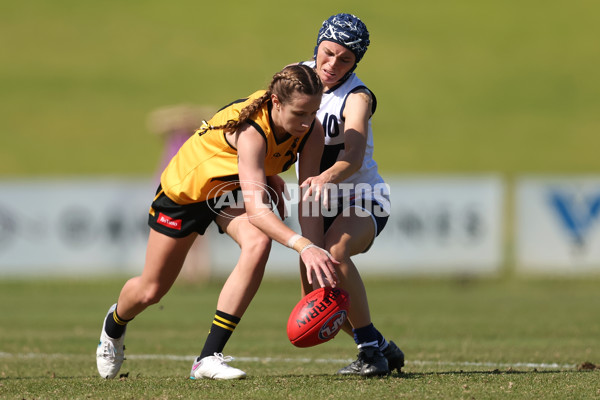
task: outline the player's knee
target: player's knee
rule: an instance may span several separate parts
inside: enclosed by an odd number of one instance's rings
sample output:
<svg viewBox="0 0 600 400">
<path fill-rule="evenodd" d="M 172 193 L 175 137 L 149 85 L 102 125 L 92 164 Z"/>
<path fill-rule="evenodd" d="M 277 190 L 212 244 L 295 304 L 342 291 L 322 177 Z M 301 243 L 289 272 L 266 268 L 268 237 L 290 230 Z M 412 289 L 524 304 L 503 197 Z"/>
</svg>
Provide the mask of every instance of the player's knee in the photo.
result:
<svg viewBox="0 0 600 400">
<path fill-rule="evenodd" d="M 250 247 L 257 255 L 264 256 L 268 256 L 271 250 L 272 240 L 266 235 L 261 233 L 253 236 L 250 241 Z"/>
<path fill-rule="evenodd" d="M 154 285 L 149 285 L 145 287 L 140 301 L 145 307 L 158 303 L 166 293 L 166 290 L 163 289 L 159 283 Z"/>
<path fill-rule="evenodd" d="M 332 256 L 337 260 L 343 260 L 347 258 L 349 254 L 349 250 L 346 245 L 345 242 L 341 242 L 337 241 L 335 242 L 330 244 L 326 244 L 326 250 L 329 251 Z"/>
<path fill-rule="evenodd" d="M 249 235 L 245 239 L 242 244 L 242 249 L 245 253 L 253 258 L 260 259 L 267 259 L 271 249 L 272 240 L 264 233 L 261 232 Z"/>
</svg>

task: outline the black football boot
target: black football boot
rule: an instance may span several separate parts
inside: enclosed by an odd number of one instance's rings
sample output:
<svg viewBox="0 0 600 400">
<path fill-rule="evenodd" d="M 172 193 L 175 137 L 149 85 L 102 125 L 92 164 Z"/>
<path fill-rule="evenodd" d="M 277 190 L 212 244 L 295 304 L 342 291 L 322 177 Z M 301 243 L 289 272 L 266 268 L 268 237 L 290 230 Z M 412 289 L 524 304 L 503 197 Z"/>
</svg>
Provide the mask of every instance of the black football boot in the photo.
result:
<svg viewBox="0 0 600 400">
<path fill-rule="evenodd" d="M 387 359 L 379 349 L 378 347 L 368 346 L 360 349 L 356 360 L 347 366 L 337 371 L 337 374 L 346 375 L 359 375 L 365 377 L 388 375 L 390 372 Z"/>
<path fill-rule="evenodd" d="M 393 341 L 388 341 L 388 347 L 382 352 L 388 362 L 388 366 L 391 374 L 395 368 L 399 374 L 401 373 L 401 369 L 404 365 L 404 354 Z"/>
</svg>

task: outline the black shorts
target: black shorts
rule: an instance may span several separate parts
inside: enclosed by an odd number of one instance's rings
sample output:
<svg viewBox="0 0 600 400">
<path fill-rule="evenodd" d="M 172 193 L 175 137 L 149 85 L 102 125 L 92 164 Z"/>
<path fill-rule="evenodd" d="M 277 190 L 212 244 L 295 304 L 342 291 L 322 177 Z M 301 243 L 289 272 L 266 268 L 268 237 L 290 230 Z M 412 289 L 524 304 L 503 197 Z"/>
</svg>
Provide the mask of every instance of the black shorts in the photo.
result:
<svg viewBox="0 0 600 400">
<path fill-rule="evenodd" d="M 328 232 L 327 231 L 334 221 L 337 218 L 341 215 L 343 216 L 345 210 L 348 210 L 352 207 L 357 207 L 363 210 L 367 216 L 371 217 L 375 225 L 375 238 L 379 235 L 386 225 L 389 218 L 389 214 L 385 213 L 381 205 L 375 199 L 357 199 L 339 198 L 337 201 L 337 211 L 330 216 L 324 216 L 324 232 Z"/>
<path fill-rule="evenodd" d="M 201 202 L 182 205 L 176 203 L 164 194 L 160 185 L 157 191 L 158 196 L 152 203 L 148 221 L 148 225 L 155 230 L 170 237 L 179 238 L 185 237 L 194 232 L 203 235 L 210 224 L 215 220 L 221 210 L 216 207 L 219 198 L 211 199 Z"/>
</svg>

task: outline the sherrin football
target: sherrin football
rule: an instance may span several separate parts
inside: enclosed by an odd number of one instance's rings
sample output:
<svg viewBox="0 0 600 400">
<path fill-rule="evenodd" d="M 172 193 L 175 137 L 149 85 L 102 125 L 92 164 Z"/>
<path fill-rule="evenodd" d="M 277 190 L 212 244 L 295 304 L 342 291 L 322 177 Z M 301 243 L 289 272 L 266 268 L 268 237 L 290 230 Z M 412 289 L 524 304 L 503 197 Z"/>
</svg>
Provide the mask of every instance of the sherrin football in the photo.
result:
<svg viewBox="0 0 600 400">
<path fill-rule="evenodd" d="M 288 320 L 287 329 L 288 338 L 292 344 L 298 347 L 309 347 L 324 343 L 332 339 L 340 330 L 347 317 L 347 314 L 350 302 L 349 295 L 344 289 L 339 288 L 323 287 L 315 290 L 308 294 L 295 306 L 290 315 Z"/>
</svg>

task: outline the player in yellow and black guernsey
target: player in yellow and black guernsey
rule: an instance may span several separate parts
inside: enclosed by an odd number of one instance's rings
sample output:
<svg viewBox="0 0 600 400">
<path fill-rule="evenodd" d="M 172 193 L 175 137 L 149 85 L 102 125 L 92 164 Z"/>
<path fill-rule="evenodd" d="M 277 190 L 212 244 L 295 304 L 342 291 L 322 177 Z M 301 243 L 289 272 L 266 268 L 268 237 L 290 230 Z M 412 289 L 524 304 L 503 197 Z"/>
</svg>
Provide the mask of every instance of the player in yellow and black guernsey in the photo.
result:
<svg viewBox="0 0 600 400">
<path fill-rule="evenodd" d="M 150 231 L 144 268 L 141 275 L 128 280 L 123 287 L 116 304 L 111 307 L 105 318 L 96 355 L 99 374 L 104 378 L 116 377 L 124 359 L 124 337 L 128 322 L 149 306 L 158 302 L 169 290 L 180 272 L 187 253 L 198 234 L 202 234 L 213 220 L 222 231 L 231 236 L 241 248 L 239 260 L 223 287 L 217 303 L 217 309 L 207 338 L 199 357 L 193 363 L 190 378 L 227 379 L 245 378 L 246 372 L 228 365 L 229 357 L 224 357 L 222 351 L 260 285 L 273 239 L 296 250 L 307 269 L 309 277 L 321 286 L 336 285 L 338 279 L 334 266 L 337 262 L 323 247 L 323 221 L 321 216 L 301 212 L 305 204 L 300 202 L 300 223 L 302 235 L 290 230 L 272 210 L 267 188 L 272 185 L 276 194 L 282 193 L 283 180 L 276 175 L 292 166 L 300 152 L 299 180 L 317 175 L 324 144 L 322 125 L 315 119 L 323 91 L 322 82 L 312 68 L 305 66 L 290 66 L 275 74 L 267 91 L 259 91 L 224 108 L 202 126 L 181 148 L 163 172 L 159 189 L 151 206 L 149 219 Z M 231 194 L 240 189 L 244 200 L 242 205 L 220 202 L 222 198 Z"/>
<path fill-rule="evenodd" d="M 239 100 L 222 109 L 196 132 L 181 148 L 161 175 L 161 187 L 166 196 L 178 204 L 184 205 L 213 199 L 239 186 L 238 165 L 238 150 L 228 139 L 223 129 L 210 129 L 211 126 L 220 126 L 239 117 L 240 111 L 264 95 L 265 91 L 261 90 L 244 99 Z M 314 124 L 300 136 L 284 135 L 280 140 L 274 134 L 269 109 L 271 103 L 264 103 L 247 123 L 256 129 L 265 141 L 266 149 L 264 160 L 264 167 L 266 176 L 276 175 L 289 169 L 296 161 L 297 153 L 301 151 L 313 128 Z M 223 185 L 224 182 L 232 182 L 232 185 Z"/>
</svg>

